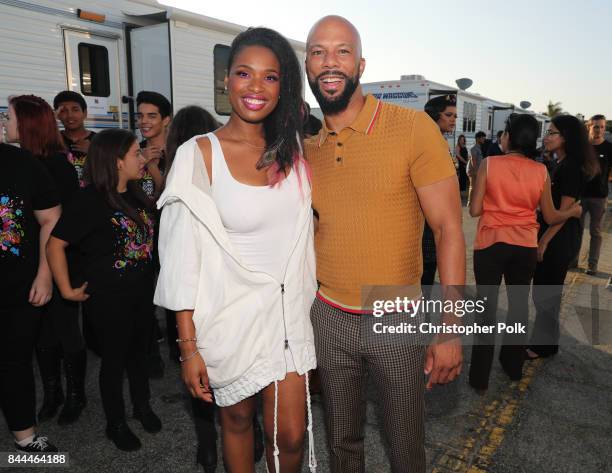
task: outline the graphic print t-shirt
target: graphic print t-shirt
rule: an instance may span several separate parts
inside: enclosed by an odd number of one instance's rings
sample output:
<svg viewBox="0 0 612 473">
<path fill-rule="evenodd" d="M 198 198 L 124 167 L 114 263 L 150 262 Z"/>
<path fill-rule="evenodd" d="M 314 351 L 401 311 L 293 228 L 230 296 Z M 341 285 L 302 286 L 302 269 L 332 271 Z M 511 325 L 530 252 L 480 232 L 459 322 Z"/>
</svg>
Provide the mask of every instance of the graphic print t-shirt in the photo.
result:
<svg viewBox="0 0 612 473">
<path fill-rule="evenodd" d="M 79 187 L 82 188 L 86 186 L 86 182 L 84 180 L 84 170 L 87 157 L 87 153 L 82 152 L 74 149 L 76 142 L 68 138 L 62 131 L 62 137 L 69 151 L 68 160 L 76 170 L 79 184 Z M 95 136 L 96 132 L 89 132 L 89 135 L 84 139 L 91 142 L 92 138 Z"/>
<path fill-rule="evenodd" d="M 52 235 L 67 242 L 78 249 L 81 260 L 79 266 L 82 270 L 82 280 L 89 283 L 87 292 L 91 294 L 128 289 L 136 285 L 149 283 L 153 275 L 154 226 L 150 215 L 138 201 L 127 192 L 120 195 L 129 206 L 137 211 L 144 223 L 144 228 L 122 211 L 112 209 L 106 202 L 103 196 L 90 185 L 82 190 L 65 210 L 52 233 Z"/>
<path fill-rule="evenodd" d="M 27 304 L 29 291 L 38 269 L 39 257 L 39 238 L 40 228 L 34 214 L 35 210 L 45 210 L 59 205 L 59 197 L 53 179 L 40 161 L 25 151 L 7 144 L 0 144 L 0 165 L 2 170 L 0 174 L 0 275 L 0 307 L 9 307 L 22 304 Z"/>
<path fill-rule="evenodd" d="M 146 168 L 143 178 L 139 182 L 139 183 L 144 191 L 151 200 L 155 199 L 155 195 L 156 191 L 155 187 L 155 183 L 152 176 Z M 166 159 L 165 152 L 166 151 L 162 150 L 161 157 L 158 164 L 161 174 L 164 175 L 165 173 L 165 167 Z M 142 151 L 147 147 L 147 140 L 142 140 L 139 145 Z"/>
<path fill-rule="evenodd" d="M 79 186 L 77 172 L 70 163 L 66 154 L 62 152 L 46 157 L 41 157 L 40 160 L 47 169 L 54 180 L 56 188 L 59 194 L 61 205 L 65 207 L 72 199 L 78 190 Z"/>
</svg>

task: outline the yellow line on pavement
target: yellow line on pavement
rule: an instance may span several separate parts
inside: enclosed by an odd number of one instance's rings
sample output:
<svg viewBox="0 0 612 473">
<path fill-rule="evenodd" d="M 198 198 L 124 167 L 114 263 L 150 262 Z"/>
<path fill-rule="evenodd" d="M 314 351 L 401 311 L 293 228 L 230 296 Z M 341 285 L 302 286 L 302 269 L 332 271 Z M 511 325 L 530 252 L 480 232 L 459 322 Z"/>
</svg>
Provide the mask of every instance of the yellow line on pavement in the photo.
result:
<svg viewBox="0 0 612 473">
<path fill-rule="evenodd" d="M 496 399 L 480 402 L 470 415 L 477 419 L 473 435 L 469 435 L 460 441 L 462 444 L 460 449 L 451 448 L 437 458 L 432 473 L 445 473 L 449 472 L 466 473 L 486 473 L 491 463 L 492 456 L 504 441 L 506 429 L 513 421 L 519 406 L 542 361 L 539 359 L 525 364 L 523 379 L 519 382 L 510 382 Z"/>
</svg>

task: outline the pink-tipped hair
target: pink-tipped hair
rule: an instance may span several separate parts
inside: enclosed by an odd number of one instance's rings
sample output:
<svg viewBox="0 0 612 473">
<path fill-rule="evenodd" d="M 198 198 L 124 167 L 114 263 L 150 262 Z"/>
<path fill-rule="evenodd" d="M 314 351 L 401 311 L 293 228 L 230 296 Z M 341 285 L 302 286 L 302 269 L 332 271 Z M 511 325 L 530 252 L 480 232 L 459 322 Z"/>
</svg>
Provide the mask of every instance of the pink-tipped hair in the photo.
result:
<svg viewBox="0 0 612 473">
<path fill-rule="evenodd" d="M 299 144 L 299 153 L 294 154 L 292 168 L 296 172 L 298 179 L 298 183 L 301 195 L 304 197 L 301 170 L 301 165 L 303 165 L 306 172 L 306 176 L 309 184 L 311 184 L 312 179 L 311 170 L 307 162 L 303 156 L 303 150 L 301 144 Z M 267 172 L 269 185 L 270 187 L 274 187 L 282 182 L 286 177 L 285 171 L 280 169 L 278 164 L 276 161 L 271 165 L 270 165 Z M 299 137 L 297 142 L 299 143 Z"/>
</svg>

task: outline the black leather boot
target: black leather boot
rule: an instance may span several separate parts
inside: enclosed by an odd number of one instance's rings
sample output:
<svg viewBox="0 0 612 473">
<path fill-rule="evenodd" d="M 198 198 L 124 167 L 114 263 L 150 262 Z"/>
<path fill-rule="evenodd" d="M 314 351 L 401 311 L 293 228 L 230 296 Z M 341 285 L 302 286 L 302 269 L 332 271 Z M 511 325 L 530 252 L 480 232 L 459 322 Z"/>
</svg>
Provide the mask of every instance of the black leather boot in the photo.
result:
<svg viewBox="0 0 612 473">
<path fill-rule="evenodd" d="M 215 404 L 205 402 L 198 399 L 192 398 L 192 406 L 194 417 L 198 444 L 196 458 L 197 463 L 203 467 L 205 473 L 215 473 L 217 465 L 217 435 L 215 423 Z"/>
<path fill-rule="evenodd" d="M 162 428 L 162 424 L 160 419 L 153 411 L 149 403 L 145 402 L 137 406 L 136 404 L 134 407 L 133 414 L 134 418 L 140 421 L 145 431 L 149 433 L 155 433 L 159 432 Z"/>
<path fill-rule="evenodd" d="M 117 448 L 123 451 L 134 451 L 140 449 L 142 445 L 139 439 L 131 430 L 124 420 L 119 422 L 108 423 L 106 429 L 106 434 L 109 439 L 111 439 Z"/>
<path fill-rule="evenodd" d="M 205 473 L 215 473 L 217 465 L 217 452 L 216 431 L 210 433 L 210 438 L 208 441 L 198 444 L 196 457 L 197 463 L 203 467 Z"/>
<path fill-rule="evenodd" d="M 47 348 L 36 348 L 37 359 L 41 376 L 44 396 L 42 405 L 38 415 L 38 422 L 43 422 L 52 418 L 55 416 L 59 407 L 64 401 L 64 397 L 61 382 L 61 348 L 59 346 Z"/>
<path fill-rule="evenodd" d="M 59 425 L 67 425 L 76 422 L 87 403 L 84 384 L 85 383 L 86 361 L 86 350 L 71 354 L 64 353 L 64 365 L 67 383 L 66 388 L 66 401 L 57 420 Z"/>
</svg>

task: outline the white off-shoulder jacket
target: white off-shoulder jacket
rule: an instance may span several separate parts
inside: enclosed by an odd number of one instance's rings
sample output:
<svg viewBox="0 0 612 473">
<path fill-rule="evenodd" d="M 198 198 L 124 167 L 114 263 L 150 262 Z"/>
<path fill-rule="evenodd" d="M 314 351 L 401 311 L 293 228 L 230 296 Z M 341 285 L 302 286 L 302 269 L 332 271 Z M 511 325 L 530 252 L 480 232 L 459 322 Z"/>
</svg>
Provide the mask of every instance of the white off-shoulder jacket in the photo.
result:
<svg viewBox="0 0 612 473">
<path fill-rule="evenodd" d="M 297 372 L 303 374 L 316 367 L 313 333 L 309 315 L 316 291 L 315 261 L 310 187 L 304 169 L 302 191 L 303 197 L 292 248 L 283 280 L 279 281 L 267 273 L 252 270 L 245 266 L 232 246 L 211 194 L 211 187 L 197 141 L 202 136 L 196 136 L 179 147 L 166 182 L 166 187 L 157 204 L 162 210 L 159 234 L 159 251 L 161 267 L 154 298 L 155 304 L 176 311 L 192 309 L 198 349 L 206 364 L 210 383 L 217 404 L 223 406 L 232 405 L 256 393 L 273 382 L 283 380 L 286 375 L 285 346 L 291 351 Z"/>
</svg>

